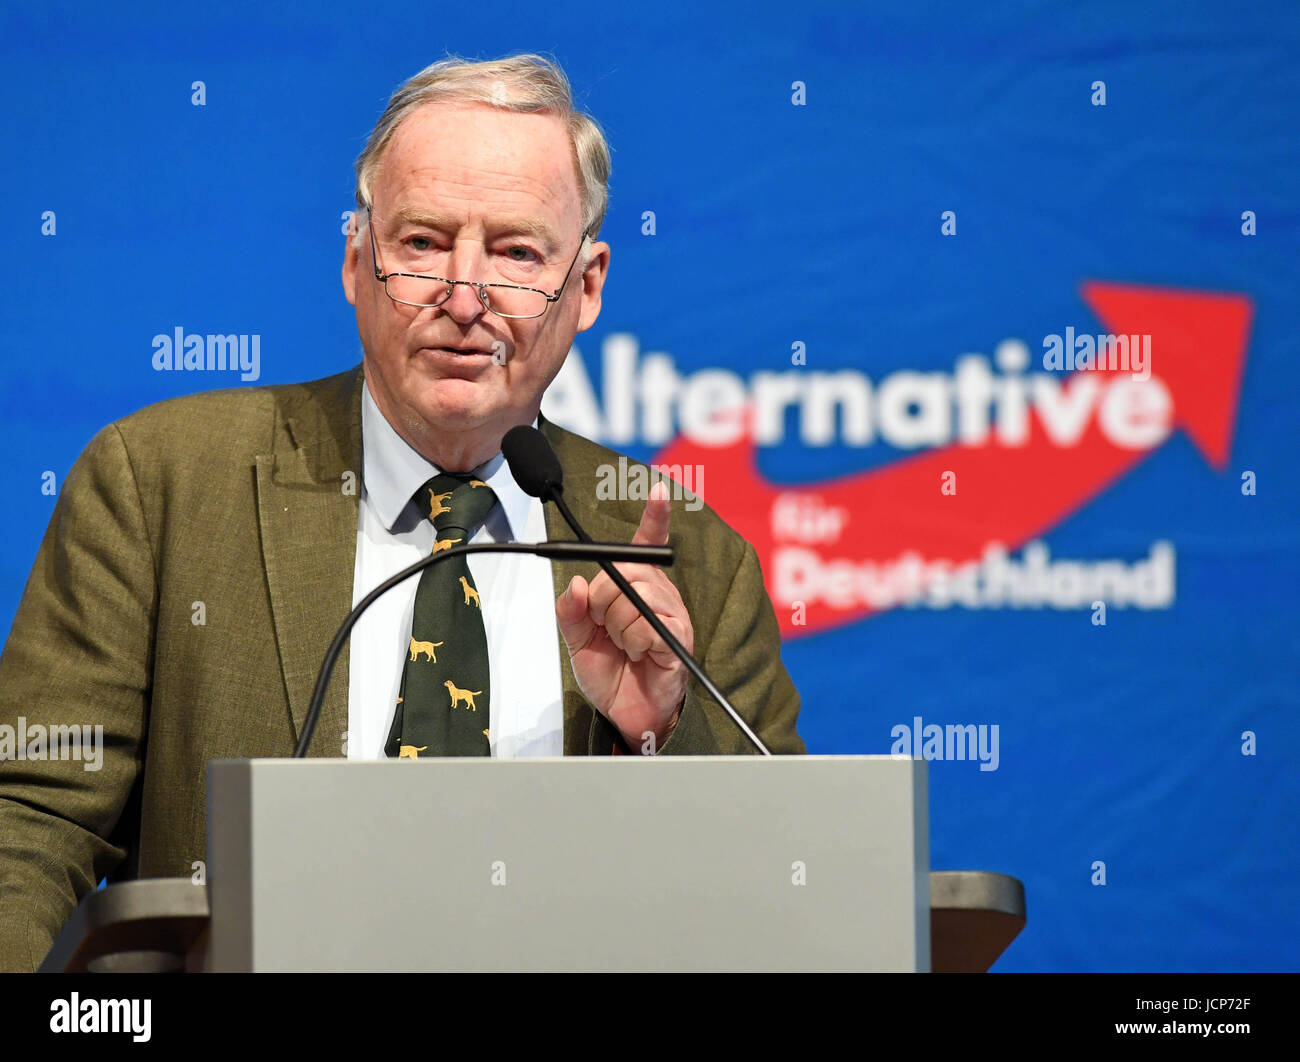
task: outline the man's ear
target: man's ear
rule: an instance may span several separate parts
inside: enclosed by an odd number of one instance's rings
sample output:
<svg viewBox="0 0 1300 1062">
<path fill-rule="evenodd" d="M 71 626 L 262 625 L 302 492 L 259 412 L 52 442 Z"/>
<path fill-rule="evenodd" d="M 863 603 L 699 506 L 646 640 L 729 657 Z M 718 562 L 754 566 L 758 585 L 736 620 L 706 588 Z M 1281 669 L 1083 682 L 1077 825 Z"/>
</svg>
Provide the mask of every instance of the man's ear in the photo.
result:
<svg viewBox="0 0 1300 1062">
<path fill-rule="evenodd" d="M 354 212 L 349 219 L 347 232 L 345 236 L 345 253 L 341 273 L 342 284 L 347 301 L 355 307 L 356 297 L 356 277 L 360 266 L 361 242 L 357 238 L 359 231 L 358 215 Z"/>
<path fill-rule="evenodd" d="M 609 245 L 603 242 L 597 242 L 592 244 L 590 257 L 581 277 L 582 289 L 580 314 L 576 329 L 579 332 L 589 329 L 595 322 L 600 312 L 603 286 L 608 272 L 611 251 Z"/>
</svg>

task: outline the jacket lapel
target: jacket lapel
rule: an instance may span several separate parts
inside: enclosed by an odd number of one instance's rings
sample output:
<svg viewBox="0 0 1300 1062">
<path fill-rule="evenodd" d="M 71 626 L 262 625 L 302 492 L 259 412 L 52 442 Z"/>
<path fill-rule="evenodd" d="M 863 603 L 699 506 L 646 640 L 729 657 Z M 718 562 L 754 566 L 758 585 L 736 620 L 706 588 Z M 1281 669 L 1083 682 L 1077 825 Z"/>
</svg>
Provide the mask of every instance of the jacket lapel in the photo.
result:
<svg viewBox="0 0 1300 1062">
<path fill-rule="evenodd" d="M 274 450 L 256 457 L 257 493 L 261 541 L 279 652 L 295 740 L 301 732 L 317 673 L 330 642 L 352 605 L 361 468 L 361 368 L 299 388 L 286 389 L 280 397 Z M 312 744 L 312 755 L 340 756 L 348 718 L 349 654 L 346 648 L 337 662 Z"/>
</svg>

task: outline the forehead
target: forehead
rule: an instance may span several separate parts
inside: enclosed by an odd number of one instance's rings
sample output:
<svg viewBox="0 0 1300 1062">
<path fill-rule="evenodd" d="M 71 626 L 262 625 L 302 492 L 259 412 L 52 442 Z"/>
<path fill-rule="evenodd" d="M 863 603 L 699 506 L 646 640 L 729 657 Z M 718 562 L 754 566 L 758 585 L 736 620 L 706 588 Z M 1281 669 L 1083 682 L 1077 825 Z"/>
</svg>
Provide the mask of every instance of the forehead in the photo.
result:
<svg viewBox="0 0 1300 1062">
<path fill-rule="evenodd" d="M 495 216 L 534 217 L 564 230 L 580 228 L 582 209 L 573 150 L 564 124 L 555 114 L 517 113 L 481 104 L 435 103 L 418 107 L 400 123 L 386 147 L 372 182 L 372 194 L 379 216 L 395 211 L 424 209 L 458 219 L 463 225 L 491 221 Z"/>
</svg>

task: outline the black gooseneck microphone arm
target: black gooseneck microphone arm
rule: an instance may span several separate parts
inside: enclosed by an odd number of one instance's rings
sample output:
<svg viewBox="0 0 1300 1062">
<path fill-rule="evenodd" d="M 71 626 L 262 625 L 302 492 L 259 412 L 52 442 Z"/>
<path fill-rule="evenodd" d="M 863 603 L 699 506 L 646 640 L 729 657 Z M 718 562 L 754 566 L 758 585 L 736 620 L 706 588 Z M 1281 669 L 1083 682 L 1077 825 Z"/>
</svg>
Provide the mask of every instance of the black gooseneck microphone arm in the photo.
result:
<svg viewBox="0 0 1300 1062">
<path fill-rule="evenodd" d="M 581 543 L 591 543 L 591 539 L 572 514 L 562 496 L 562 470 L 549 442 L 541 432 L 529 425 L 510 429 L 503 440 L 502 451 L 516 481 L 526 493 L 553 503 Z M 728 714 L 736 725 L 763 755 L 773 755 L 703 670 L 609 559 L 600 559 L 600 566 L 710 695 Z"/>
<path fill-rule="evenodd" d="M 378 585 L 355 606 L 343 622 L 324 657 L 294 753 L 294 758 L 304 758 L 310 745 L 320 715 L 332 672 L 352 629 L 363 613 L 382 595 L 405 580 L 435 563 L 453 556 L 475 553 L 525 553 L 553 559 L 578 560 L 597 560 L 606 565 L 613 560 L 669 566 L 673 563 L 673 550 L 669 547 L 639 546 L 593 542 L 587 539 L 579 543 L 560 542 L 522 543 L 485 543 L 457 546 L 426 556 Z"/>
</svg>

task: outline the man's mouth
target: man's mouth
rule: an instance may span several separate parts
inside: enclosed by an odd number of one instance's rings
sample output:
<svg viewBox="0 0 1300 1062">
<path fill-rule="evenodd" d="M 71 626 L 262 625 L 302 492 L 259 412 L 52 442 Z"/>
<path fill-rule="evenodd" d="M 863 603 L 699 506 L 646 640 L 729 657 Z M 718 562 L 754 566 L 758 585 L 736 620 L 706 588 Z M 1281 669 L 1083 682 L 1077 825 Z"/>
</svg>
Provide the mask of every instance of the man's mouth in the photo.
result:
<svg viewBox="0 0 1300 1062">
<path fill-rule="evenodd" d="M 432 352 L 460 356 L 466 356 L 481 355 L 490 356 L 491 352 L 481 348 L 464 348 L 439 346 L 441 347 L 429 347 L 423 348 Z"/>
</svg>

